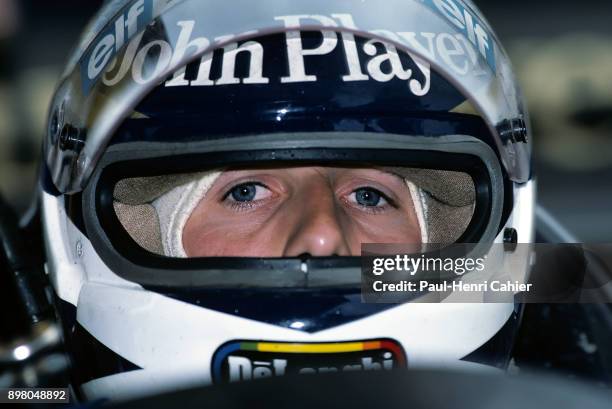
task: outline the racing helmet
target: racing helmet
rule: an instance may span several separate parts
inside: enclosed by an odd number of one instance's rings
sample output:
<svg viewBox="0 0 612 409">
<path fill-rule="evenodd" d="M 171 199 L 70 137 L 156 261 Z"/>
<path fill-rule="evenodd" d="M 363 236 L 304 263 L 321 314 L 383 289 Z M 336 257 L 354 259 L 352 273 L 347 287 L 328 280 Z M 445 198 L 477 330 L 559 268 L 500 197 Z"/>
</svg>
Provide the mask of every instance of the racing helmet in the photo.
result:
<svg viewBox="0 0 612 409">
<path fill-rule="evenodd" d="M 476 243 L 484 245 L 488 263 L 506 263 L 515 256 L 512 246 L 500 247 L 493 244 L 532 242 L 534 197 L 529 122 L 506 54 L 486 20 L 469 0 L 388 0 L 382 8 L 380 2 L 281 1 L 120 0 L 107 2 L 88 26 L 67 65 L 51 103 L 40 183 L 47 271 L 72 364 L 72 386 L 81 399 L 122 399 L 193 386 L 285 375 L 354 370 L 388 370 L 401 367 L 506 368 L 522 309 L 513 302 L 479 303 L 439 302 L 363 303 L 359 244 L 321 249 L 306 245 L 271 247 L 290 229 L 287 223 L 244 245 L 247 234 L 202 204 L 228 200 L 246 207 L 263 189 L 259 182 L 247 179 L 228 186 L 223 177 L 236 172 L 297 172 L 315 168 L 323 172 L 369 169 L 399 179 L 406 194 L 396 201 L 409 203 L 415 235 L 394 236 L 392 243 Z M 356 187 L 344 204 L 366 209 L 380 203 L 381 191 Z M 313 209 L 323 196 L 303 195 L 290 217 L 317 217 Z M 256 223 L 258 232 L 268 225 L 247 211 L 238 224 Z M 195 247 L 187 245 L 186 234 L 197 218 Z M 526 275 L 530 265 L 521 258 L 513 264 Z M 306 230 L 315 224 L 312 218 L 296 223 Z M 341 228 L 338 240 L 348 242 Z"/>
</svg>

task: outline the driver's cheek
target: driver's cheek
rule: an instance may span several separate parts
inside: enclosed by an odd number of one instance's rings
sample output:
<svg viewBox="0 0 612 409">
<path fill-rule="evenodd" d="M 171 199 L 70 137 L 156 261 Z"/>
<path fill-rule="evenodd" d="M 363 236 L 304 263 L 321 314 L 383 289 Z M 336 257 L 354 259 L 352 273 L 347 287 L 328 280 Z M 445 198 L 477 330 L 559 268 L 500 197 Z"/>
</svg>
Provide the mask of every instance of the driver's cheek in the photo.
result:
<svg viewBox="0 0 612 409">
<path fill-rule="evenodd" d="M 258 257 L 278 257 L 282 251 L 283 244 L 287 240 L 282 236 L 284 222 L 278 217 L 272 217 L 262 223 L 244 218 L 239 221 L 231 221 L 212 223 L 207 223 L 199 227 L 198 231 L 190 233 L 187 237 L 184 233 L 184 244 L 187 254 L 191 257 L 217 257 L 221 256 Z"/>
<path fill-rule="evenodd" d="M 378 243 L 383 244 L 406 243 L 420 243 L 421 239 L 420 229 L 415 219 L 411 215 L 401 211 L 394 211 L 387 214 L 380 214 L 376 215 L 368 214 L 362 214 L 358 211 L 350 211 L 347 218 L 346 225 L 343 229 L 346 233 L 347 241 L 349 242 L 352 255 L 361 255 L 361 245 L 364 243 Z"/>
</svg>

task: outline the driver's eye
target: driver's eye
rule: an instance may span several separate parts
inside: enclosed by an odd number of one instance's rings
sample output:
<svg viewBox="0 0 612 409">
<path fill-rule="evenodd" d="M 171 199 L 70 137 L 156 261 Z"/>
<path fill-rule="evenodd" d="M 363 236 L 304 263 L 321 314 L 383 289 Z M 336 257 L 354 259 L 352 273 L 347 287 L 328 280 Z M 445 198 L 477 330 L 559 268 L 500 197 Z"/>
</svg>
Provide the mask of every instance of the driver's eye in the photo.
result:
<svg viewBox="0 0 612 409">
<path fill-rule="evenodd" d="M 387 201 L 384 196 L 381 192 L 375 189 L 371 188 L 359 188 L 352 193 L 349 198 L 352 202 L 356 203 L 361 206 L 368 207 L 376 207 L 386 205 Z"/>
<path fill-rule="evenodd" d="M 257 188 L 254 184 L 245 184 L 236 187 L 231 190 L 231 196 L 235 201 L 242 202 L 252 201 L 255 197 Z"/>
<path fill-rule="evenodd" d="M 263 185 L 259 183 L 253 182 L 246 182 L 238 185 L 232 188 L 225 196 L 233 201 L 242 203 L 249 202 L 262 199 L 266 197 L 269 192 L 267 188 Z"/>
</svg>

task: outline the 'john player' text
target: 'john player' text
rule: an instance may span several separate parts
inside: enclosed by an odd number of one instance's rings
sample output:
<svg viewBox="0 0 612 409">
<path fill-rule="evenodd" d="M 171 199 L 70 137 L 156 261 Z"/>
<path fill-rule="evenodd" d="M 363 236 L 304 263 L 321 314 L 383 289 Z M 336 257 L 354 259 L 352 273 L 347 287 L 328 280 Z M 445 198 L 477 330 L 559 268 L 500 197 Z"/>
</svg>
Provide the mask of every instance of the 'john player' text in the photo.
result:
<svg viewBox="0 0 612 409">
<path fill-rule="evenodd" d="M 220 57 L 211 52 L 204 54 L 200 60 L 195 78 L 187 80 L 185 68 L 175 72 L 172 78 L 165 82 L 166 87 L 192 86 L 205 87 L 237 84 L 304 83 L 317 81 L 317 76 L 308 71 L 308 58 L 315 56 L 325 56 L 337 49 L 342 49 L 346 68 L 337 75 L 343 82 L 368 81 L 386 82 L 396 79 L 406 81 L 407 89 L 415 96 L 427 95 L 431 87 L 431 72 L 430 65 L 418 57 L 408 54 L 415 63 L 410 67 L 404 66 L 394 45 L 377 39 L 371 39 L 360 44 L 350 32 L 321 31 L 321 42 L 314 47 L 306 47 L 299 31 L 288 31 L 285 35 L 287 62 L 287 73 L 279 78 L 268 78 L 263 73 L 264 48 L 260 42 L 251 40 L 240 43 L 230 42 L 233 36 L 211 39 L 194 35 L 197 25 L 195 20 L 177 21 L 179 32 L 174 49 L 166 40 L 160 39 L 143 44 L 142 32 L 133 38 L 122 55 L 111 60 L 112 53 L 98 47 L 93 51 L 89 65 L 90 75 L 95 75 L 98 67 L 108 66 L 102 76 L 102 82 L 107 86 L 113 86 L 130 74 L 136 83 L 143 84 L 154 80 L 171 66 L 175 66 L 187 56 L 201 52 L 211 46 L 211 41 L 226 44 Z M 447 66 L 458 75 L 478 75 L 485 72 L 477 51 L 466 36 L 459 34 L 424 32 L 395 32 L 385 31 L 384 36 L 408 45 L 422 54 Z M 352 28 L 356 27 L 351 14 L 335 14 L 331 16 L 316 15 L 302 16 L 281 16 L 275 18 L 289 27 L 300 26 L 303 21 L 316 20 L 324 24 L 342 26 Z M 236 59 L 241 52 L 248 56 L 248 75 L 236 76 Z M 221 59 L 221 74 L 217 79 L 210 76 L 214 56 Z"/>
</svg>

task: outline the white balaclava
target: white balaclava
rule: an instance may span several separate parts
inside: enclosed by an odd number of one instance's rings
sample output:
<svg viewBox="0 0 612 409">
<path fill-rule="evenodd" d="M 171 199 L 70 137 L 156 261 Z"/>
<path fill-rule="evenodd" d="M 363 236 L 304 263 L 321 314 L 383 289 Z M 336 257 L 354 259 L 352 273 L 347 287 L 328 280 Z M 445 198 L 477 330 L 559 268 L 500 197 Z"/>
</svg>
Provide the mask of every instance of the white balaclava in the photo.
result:
<svg viewBox="0 0 612 409">
<path fill-rule="evenodd" d="M 186 258 L 187 256 L 183 246 L 183 233 L 184 227 L 189 217 L 206 194 L 215 181 L 222 172 L 214 171 L 206 174 L 194 181 L 176 187 L 151 202 L 157 213 L 159 220 L 162 247 L 165 255 L 169 257 Z"/>
<path fill-rule="evenodd" d="M 421 236 L 421 243 L 424 244 L 429 242 L 428 226 L 426 222 L 426 205 L 425 194 L 423 190 L 416 186 L 412 181 L 406 180 L 411 196 L 417 218 L 419 225 Z"/>
</svg>

